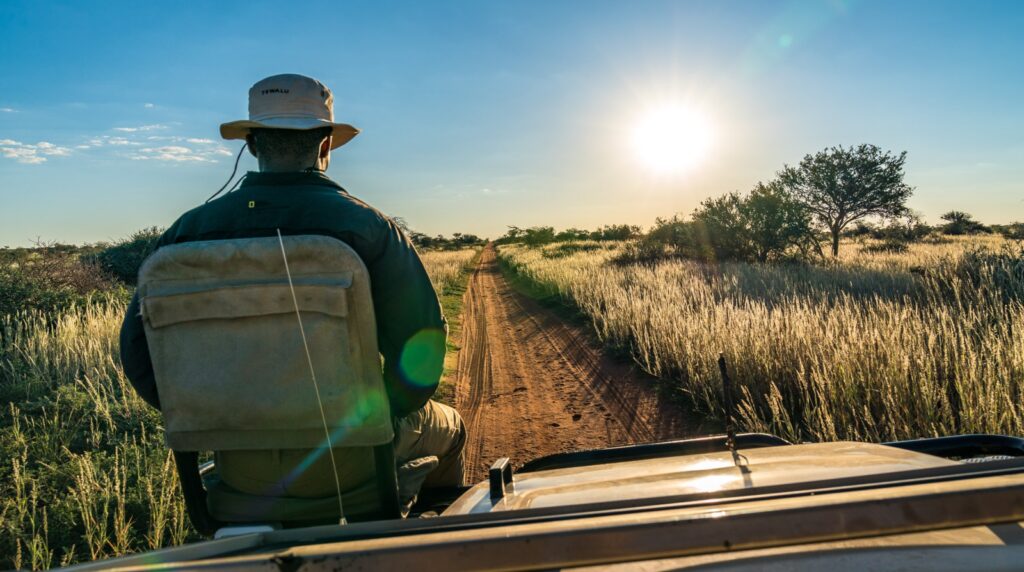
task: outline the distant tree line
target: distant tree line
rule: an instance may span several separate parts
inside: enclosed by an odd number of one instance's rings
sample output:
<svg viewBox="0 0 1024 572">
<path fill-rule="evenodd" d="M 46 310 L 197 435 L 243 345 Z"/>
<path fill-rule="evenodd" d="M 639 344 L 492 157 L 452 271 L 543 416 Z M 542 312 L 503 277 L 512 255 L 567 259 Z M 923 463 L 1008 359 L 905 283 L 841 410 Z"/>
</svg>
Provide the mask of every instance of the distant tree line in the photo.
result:
<svg viewBox="0 0 1024 572">
<path fill-rule="evenodd" d="M 838 255 L 842 237 L 871 237 L 880 241 L 865 248 L 889 251 L 905 250 L 908 244 L 935 235 L 965 235 L 996 232 L 1013 239 L 1024 239 L 1024 224 L 985 226 L 963 211 L 951 211 L 942 215 L 943 225 L 930 226 L 905 206 L 914 189 L 903 181 L 906 151 L 896 154 L 868 144 L 849 147 L 832 147 L 804 157 L 796 166 L 784 165 L 772 180 L 757 183 L 747 194 L 735 192 L 703 201 L 688 217 L 659 218 L 649 231 L 641 233 L 639 227 L 626 225 L 608 226 L 591 232 L 574 229 L 557 232 L 551 227 L 511 228 L 498 242 L 518 242 L 533 246 L 568 240 L 617 240 L 636 238 L 627 248 L 621 259 L 628 261 L 652 260 L 668 257 L 682 257 L 708 261 L 735 260 L 762 262 L 785 260 L 804 260 Z"/>
<path fill-rule="evenodd" d="M 642 229 L 636 225 L 619 224 L 621 225 L 607 225 L 591 231 L 575 228 L 570 228 L 557 233 L 553 227 L 547 226 L 538 226 L 526 228 L 521 228 L 517 226 L 510 226 L 508 231 L 495 242 L 499 244 L 508 243 L 521 243 L 531 246 L 537 246 L 550 243 L 586 240 L 604 241 L 613 240 L 627 240 L 639 237 Z"/>
<path fill-rule="evenodd" d="M 421 249 L 440 250 L 457 250 L 485 244 L 488 240 L 472 234 L 453 233 L 451 237 L 447 237 L 443 235 L 430 236 L 423 233 L 413 231 L 408 235 L 414 245 Z"/>
<path fill-rule="evenodd" d="M 441 250 L 456 250 L 485 244 L 488 240 L 472 234 L 456 232 L 449 237 L 440 234 L 432 236 L 413 230 L 403 217 L 396 216 L 391 219 L 406 235 L 415 246 L 420 249 Z"/>
</svg>

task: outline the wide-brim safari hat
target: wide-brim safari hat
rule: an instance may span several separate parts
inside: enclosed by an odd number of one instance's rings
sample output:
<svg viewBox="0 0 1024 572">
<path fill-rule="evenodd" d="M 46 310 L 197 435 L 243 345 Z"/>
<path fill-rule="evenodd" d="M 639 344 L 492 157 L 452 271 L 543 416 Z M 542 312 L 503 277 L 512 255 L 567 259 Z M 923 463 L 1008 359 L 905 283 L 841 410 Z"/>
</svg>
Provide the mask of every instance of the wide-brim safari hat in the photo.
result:
<svg viewBox="0 0 1024 572">
<path fill-rule="evenodd" d="M 330 89 L 316 79 L 296 74 L 283 74 L 266 78 L 253 85 L 249 91 L 249 119 L 223 123 L 220 127 L 221 136 L 226 140 L 245 139 L 252 129 L 261 128 L 306 130 L 324 127 L 332 127 L 332 150 L 348 142 L 360 132 L 356 127 L 345 123 L 334 123 L 333 95 Z"/>
</svg>

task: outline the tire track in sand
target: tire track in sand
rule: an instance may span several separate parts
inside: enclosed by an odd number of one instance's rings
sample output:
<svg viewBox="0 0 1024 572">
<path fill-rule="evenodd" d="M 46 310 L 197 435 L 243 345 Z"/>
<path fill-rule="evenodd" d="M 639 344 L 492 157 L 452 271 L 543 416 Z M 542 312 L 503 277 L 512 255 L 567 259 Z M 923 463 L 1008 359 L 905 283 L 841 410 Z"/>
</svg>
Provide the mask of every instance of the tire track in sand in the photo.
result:
<svg viewBox="0 0 1024 572">
<path fill-rule="evenodd" d="M 586 330 L 563 321 L 551 311 L 513 290 L 506 282 L 498 266 L 493 245 L 486 246 L 465 294 L 462 341 L 455 374 L 456 405 L 467 425 L 469 438 L 465 449 L 469 483 L 484 479 L 488 465 L 500 456 L 509 456 L 517 465 L 543 455 L 572 450 L 588 449 L 688 436 L 699 430 L 697 423 L 687 421 L 680 409 L 656 394 L 653 378 L 604 355 L 592 342 Z"/>
</svg>

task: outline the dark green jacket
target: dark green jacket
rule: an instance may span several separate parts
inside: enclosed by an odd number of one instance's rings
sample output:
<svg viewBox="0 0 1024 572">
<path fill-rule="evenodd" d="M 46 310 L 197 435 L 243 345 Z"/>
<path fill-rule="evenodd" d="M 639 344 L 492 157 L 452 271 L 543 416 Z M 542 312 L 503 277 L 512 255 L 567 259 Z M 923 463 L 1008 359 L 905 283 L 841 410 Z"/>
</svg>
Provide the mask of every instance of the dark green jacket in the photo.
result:
<svg viewBox="0 0 1024 572">
<path fill-rule="evenodd" d="M 395 223 L 380 212 L 348 194 L 342 187 L 319 172 L 275 173 L 254 173 L 250 172 L 236 191 L 185 213 L 159 239 L 157 247 L 184 242 L 238 238 L 276 236 L 277 228 L 285 235 L 325 235 L 339 239 L 354 249 L 366 265 L 370 276 L 380 351 L 384 358 L 384 378 L 394 416 L 403 416 L 423 406 L 436 390 L 443 367 L 446 326 L 436 294 L 415 249 Z M 121 332 L 121 359 L 126 375 L 142 398 L 159 409 L 159 400 L 136 292 L 129 307 Z"/>
</svg>

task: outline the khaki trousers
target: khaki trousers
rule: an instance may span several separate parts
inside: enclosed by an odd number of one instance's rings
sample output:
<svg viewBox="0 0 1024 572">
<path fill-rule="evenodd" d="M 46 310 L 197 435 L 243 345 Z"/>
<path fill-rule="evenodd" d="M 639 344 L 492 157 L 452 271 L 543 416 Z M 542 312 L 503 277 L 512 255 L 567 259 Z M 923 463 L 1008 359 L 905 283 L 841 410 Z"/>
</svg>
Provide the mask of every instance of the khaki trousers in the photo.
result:
<svg viewBox="0 0 1024 572">
<path fill-rule="evenodd" d="M 460 414 L 452 407 L 430 400 L 424 407 L 399 420 L 395 447 L 397 463 L 401 465 L 408 461 L 422 457 L 437 456 L 440 464 L 429 474 L 424 482 L 424 488 L 455 487 L 464 485 L 464 449 L 466 438 L 466 430 Z"/>
<path fill-rule="evenodd" d="M 306 498 L 333 497 L 336 491 L 330 457 L 325 450 L 294 450 L 263 451 L 224 451 L 216 453 L 217 472 L 223 482 L 238 491 L 252 495 Z M 431 400 L 422 408 L 397 421 L 395 451 L 398 464 L 426 456 L 438 456 L 439 464 L 426 478 L 423 488 L 463 486 L 466 430 L 459 413 L 451 407 Z M 368 482 L 374 475 L 373 453 L 370 448 L 334 448 L 334 454 L 343 493 L 349 492 Z"/>
</svg>

